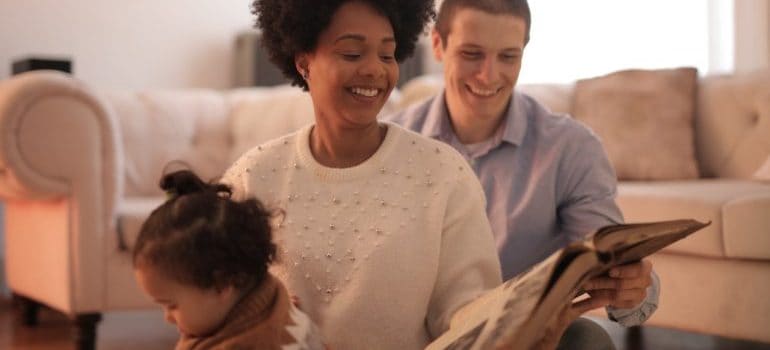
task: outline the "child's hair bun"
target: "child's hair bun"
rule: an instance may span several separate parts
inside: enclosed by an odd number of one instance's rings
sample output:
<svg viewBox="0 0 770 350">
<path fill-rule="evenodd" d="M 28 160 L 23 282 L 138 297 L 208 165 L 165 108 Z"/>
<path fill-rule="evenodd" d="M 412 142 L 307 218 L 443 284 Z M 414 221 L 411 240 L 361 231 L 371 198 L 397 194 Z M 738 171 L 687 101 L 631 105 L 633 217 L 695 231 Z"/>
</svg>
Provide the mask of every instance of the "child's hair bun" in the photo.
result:
<svg viewBox="0 0 770 350">
<path fill-rule="evenodd" d="M 209 184 L 200 179 L 196 174 L 189 170 L 180 170 L 164 175 L 161 179 L 159 184 L 160 188 L 166 192 L 170 198 L 174 198 L 190 194 L 209 192 L 207 193 L 222 193 L 228 196 L 231 194 L 231 189 L 227 186 L 223 184 Z"/>
</svg>

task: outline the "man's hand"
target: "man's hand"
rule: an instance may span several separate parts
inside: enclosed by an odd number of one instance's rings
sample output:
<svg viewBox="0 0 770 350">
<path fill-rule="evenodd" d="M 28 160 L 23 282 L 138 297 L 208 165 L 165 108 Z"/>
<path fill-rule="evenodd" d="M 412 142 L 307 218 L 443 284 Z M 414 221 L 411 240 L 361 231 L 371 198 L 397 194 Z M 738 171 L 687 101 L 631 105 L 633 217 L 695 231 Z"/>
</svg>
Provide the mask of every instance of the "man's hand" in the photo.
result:
<svg viewBox="0 0 770 350">
<path fill-rule="evenodd" d="M 607 275 L 594 278 L 585 283 L 583 287 L 585 291 L 589 293 L 593 303 L 602 304 L 604 307 L 608 305 L 616 308 L 627 309 L 633 308 L 640 304 L 646 298 L 647 294 L 646 290 L 652 283 L 652 264 L 648 259 L 644 259 L 638 262 L 615 267 L 610 270 Z"/>
</svg>

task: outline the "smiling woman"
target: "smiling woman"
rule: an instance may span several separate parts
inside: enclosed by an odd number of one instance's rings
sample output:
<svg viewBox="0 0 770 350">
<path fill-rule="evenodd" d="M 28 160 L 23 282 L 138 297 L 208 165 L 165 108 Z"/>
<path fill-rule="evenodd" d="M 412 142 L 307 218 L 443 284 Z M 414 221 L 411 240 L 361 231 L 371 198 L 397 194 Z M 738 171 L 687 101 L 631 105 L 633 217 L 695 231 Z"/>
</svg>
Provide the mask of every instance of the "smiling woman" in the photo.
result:
<svg viewBox="0 0 770 350">
<path fill-rule="evenodd" d="M 295 59 L 297 71 L 301 72 L 313 98 L 317 126 L 311 147 L 318 161 L 322 164 L 337 167 L 356 165 L 373 154 L 379 146 L 379 142 L 384 136 L 385 128 L 377 125 L 376 117 L 398 80 L 398 67 L 395 59 L 396 43 L 390 22 L 371 6 L 360 2 L 349 2 L 341 6 L 329 27 L 321 33 L 314 51 L 297 54 Z M 362 131 L 370 142 L 349 144 L 355 138 L 337 138 L 333 133 L 341 130 Z M 339 154 L 340 147 L 349 146 L 361 152 Z"/>
<path fill-rule="evenodd" d="M 458 308 L 500 282 L 500 269 L 484 207 L 484 196 L 477 179 L 462 157 L 448 145 L 413 134 L 392 123 L 378 122 L 377 115 L 398 80 L 398 63 L 413 53 L 416 40 L 434 14 L 433 0 L 350 1 L 286 0 L 256 0 L 253 8 L 271 58 L 294 84 L 308 91 L 313 101 L 315 124 L 246 152 L 227 172 L 222 180 L 232 186 L 234 196 L 243 198 L 256 196 L 286 213 L 274 232 L 279 256 L 272 270 L 300 300 L 302 307 L 319 326 L 330 348 L 347 349 L 383 348 L 390 349 L 421 349 L 448 328 L 449 321 Z"/>
</svg>

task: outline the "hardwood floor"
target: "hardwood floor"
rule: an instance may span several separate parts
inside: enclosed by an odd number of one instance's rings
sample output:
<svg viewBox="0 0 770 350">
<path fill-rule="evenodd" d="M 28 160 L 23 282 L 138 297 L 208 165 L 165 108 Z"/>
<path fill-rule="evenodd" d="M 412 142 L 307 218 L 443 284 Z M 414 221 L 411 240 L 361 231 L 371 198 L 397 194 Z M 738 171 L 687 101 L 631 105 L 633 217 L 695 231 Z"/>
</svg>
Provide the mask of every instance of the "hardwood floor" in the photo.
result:
<svg viewBox="0 0 770 350">
<path fill-rule="evenodd" d="M 165 323 L 161 312 L 115 312 L 105 314 L 98 326 L 97 339 L 97 350 L 165 350 L 172 349 L 177 339 L 176 328 Z M 9 299 L 1 299 L 0 304 L 0 349 L 7 350 L 67 350 L 74 349 L 71 340 L 71 321 L 63 315 L 46 308 L 41 309 L 39 316 L 39 324 L 33 328 L 23 326 L 16 316 L 19 310 L 15 310 Z"/>
<path fill-rule="evenodd" d="M 97 343 L 97 350 L 132 350 L 136 349 L 151 350 L 172 349 L 177 339 L 176 328 L 164 323 L 161 312 L 113 312 L 105 315 L 98 328 Z M 770 350 L 770 344 L 765 344 L 728 339 L 711 336 L 653 327 L 642 327 L 639 332 L 631 333 L 626 329 L 606 320 L 594 318 L 607 330 L 613 339 L 618 350 L 766 350 Z M 9 300 L 0 298 L 0 350 L 68 350 L 73 349 L 70 338 L 70 322 L 65 316 L 44 308 L 40 311 L 39 324 L 35 328 L 23 327 L 15 316 L 18 311 L 13 308 Z"/>
</svg>

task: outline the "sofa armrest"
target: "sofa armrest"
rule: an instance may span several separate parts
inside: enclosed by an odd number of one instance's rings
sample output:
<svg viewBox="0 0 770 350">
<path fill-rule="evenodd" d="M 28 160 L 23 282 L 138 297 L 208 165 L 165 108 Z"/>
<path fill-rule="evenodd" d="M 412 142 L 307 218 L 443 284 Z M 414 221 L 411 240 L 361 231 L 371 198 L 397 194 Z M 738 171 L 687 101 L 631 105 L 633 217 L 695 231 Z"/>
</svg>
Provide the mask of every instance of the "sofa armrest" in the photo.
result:
<svg viewBox="0 0 770 350">
<path fill-rule="evenodd" d="M 123 173 L 121 140 L 116 117 L 107 104 L 82 83 L 65 74 L 48 71 L 37 71 L 19 75 L 0 83 L 0 196 L 14 216 L 6 218 L 8 267 L 31 266 L 44 266 L 45 273 L 61 275 L 66 282 L 67 305 L 56 305 L 66 310 L 90 310 L 99 308 L 103 298 L 102 289 L 104 274 L 106 233 L 114 230 L 116 206 L 122 195 Z M 57 249 L 63 253 L 63 259 L 53 264 L 29 251 L 34 246 L 26 246 L 26 239 L 17 238 L 25 235 L 32 237 L 41 244 L 52 245 L 51 240 L 66 236 L 65 244 Z M 39 213 L 57 206 L 53 203 L 66 203 L 62 212 L 64 220 L 52 220 L 47 226 L 35 223 L 46 218 Z M 28 289 L 40 280 L 21 287 Z M 14 287 L 9 271 L 9 284 Z"/>
</svg>

